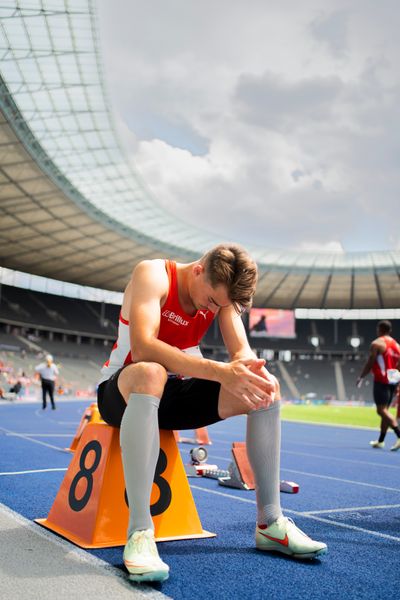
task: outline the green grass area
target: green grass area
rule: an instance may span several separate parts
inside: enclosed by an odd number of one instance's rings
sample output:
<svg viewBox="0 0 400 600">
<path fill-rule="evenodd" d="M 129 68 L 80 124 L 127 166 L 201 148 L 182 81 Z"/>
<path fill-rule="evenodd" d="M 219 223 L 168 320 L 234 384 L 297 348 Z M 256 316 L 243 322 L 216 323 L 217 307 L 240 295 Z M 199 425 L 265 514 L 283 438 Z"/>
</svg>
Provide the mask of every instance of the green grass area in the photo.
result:
<svg viewBox="0 0 400 600">
<path fill-rule="evenodd" d="M 294 404 L 282 404 L 282 418 L 285 420 L 294 420 L 307 422 L 370 427 L 375 428 L 379 428 L 380 419 L 376 413 L 374 404 L 368 407 L 340 406 L 304 404 L 295 405 Z M 393 407 L 391 411 L 395 417 L 396 411 Z"/>
</svg>

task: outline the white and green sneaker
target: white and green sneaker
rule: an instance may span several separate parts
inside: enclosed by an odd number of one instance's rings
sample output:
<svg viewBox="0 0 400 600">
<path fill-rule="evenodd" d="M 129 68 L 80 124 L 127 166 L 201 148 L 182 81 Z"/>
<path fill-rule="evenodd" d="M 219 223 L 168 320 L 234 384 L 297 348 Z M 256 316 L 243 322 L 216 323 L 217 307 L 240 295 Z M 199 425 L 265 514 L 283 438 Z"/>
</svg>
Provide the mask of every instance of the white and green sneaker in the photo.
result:
<svg viewBox="0 0 400 600">
<path fill-rule="evenodd" d="M 379 442 L 379 440 L 374 440 L 369 442 L 370 446 L 374 448 L 379 448 L 383 449 L 385 446 L 385 442 Z"/>
<path fill-rule="evenodd" d="M 305 559 L 307 558 L 312 559 L 323 555 L 327 553 L 327 544 L 313 540 L 297 527 L 291 519 L 282 516 L 270 525 L 258 525 L 256 528 L 256 546 L 258 550 L 267 551 L 277 551 L 296 558 Z"/>
<path fill-rule="evenodd" d="M 398 438 L 394 445 L 389 449 L 392 451 L 396 451 L 400 449 L 400 438 Z"/>
<path fill-rule="evenodd" d="M 155 542 L 153 529 L 135 531 L 130 537 L 125 547 L 123 555 L 124 563 L 129 573 L 129 579 L 137 582 L 154 581 L 161 582 L 167 579 L 169 575 L 169 567 L 160 559 Z"/>
</svg>

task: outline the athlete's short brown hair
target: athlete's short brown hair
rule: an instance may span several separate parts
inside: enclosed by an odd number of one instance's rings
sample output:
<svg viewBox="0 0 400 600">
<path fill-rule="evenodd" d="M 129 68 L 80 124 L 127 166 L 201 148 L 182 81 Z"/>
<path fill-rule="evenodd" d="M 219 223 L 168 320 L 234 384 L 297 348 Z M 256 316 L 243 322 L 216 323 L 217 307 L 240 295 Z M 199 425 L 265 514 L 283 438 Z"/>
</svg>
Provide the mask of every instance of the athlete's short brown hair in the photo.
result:
<svg viewBox="0 0 400 600">
<path fill-rule="evenodd" d="M 237 244 L 231 243 L 223 243 L 213 248 L 204 255 L 201 260 L 205 268 L 206 275 L 213 289 L 219 285 L 226 286 L 229 299 L 238 313 L 241 313 L 251 306 L 256 289 L 258 275 L 257 266 L 255 262 L 244 248 Z"/>
</svg>

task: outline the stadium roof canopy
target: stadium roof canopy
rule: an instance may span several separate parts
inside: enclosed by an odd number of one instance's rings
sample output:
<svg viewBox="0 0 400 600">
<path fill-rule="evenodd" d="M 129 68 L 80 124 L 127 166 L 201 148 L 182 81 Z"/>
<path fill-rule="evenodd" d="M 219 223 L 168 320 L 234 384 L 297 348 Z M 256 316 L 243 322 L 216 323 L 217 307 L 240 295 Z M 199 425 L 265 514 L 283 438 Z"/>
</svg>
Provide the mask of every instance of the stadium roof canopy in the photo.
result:
<svg viewBox="0 0 400 600">
<path fill-rule="evenodd" d="M 140 259 L 167 256 L 183 261 L 196 259 L 207 249 L 221 240 L 184 223 L 161 208 L 122 153 L 115 133 L 103 79 L 98 47 L 96 13 L 91 0 L 4 0 L 0 6 L 0 46 L 1 66 L 0 91 L 0 266 L 80 284 L 122 291 L 134 264 Z M 400 308 L 400 252 L 340 253 L 311 253 L 250 248 L 260 267 L 260 280 L 255 305 L 282 308 Z"/>
</svg>

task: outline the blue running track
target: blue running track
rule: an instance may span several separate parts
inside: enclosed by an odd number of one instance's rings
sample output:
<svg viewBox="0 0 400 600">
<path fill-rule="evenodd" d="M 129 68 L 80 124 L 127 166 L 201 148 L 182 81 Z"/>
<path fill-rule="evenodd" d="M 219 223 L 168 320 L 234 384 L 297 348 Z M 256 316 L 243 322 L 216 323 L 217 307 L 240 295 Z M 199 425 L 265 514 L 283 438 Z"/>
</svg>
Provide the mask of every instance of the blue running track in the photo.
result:
<svg viewBox="0 0 400 600">
<path fill-rule="evenodd" d="M 255 492 L 222 488 L 215 480 L 199 478 L 189 480 L 203 527 L 218 534 L 216 538 L 159 543 L 160 556 L 171 566 L 169 581 L 153 587 L 175 600 L 276 599 L 390 599 L 398 597 L 400 584 L 399 567 L 400 545 L 400 452 L 370 449 L 368 442 L 377 434 L 368 430 L 283 422 L 281 477 L 299 483 L 299 494 L 280 494 L 284 512 L 311 536 L 328 544 L 329 554 L 316 561 L 296 561 L 284 556 L 257 552 L 254 547 Z M 0 502 L 29 519 L 47 516 L 72 456 L 63 450 L 70 444 L 87 402 L 77 401 L 59 401 L 56 411 L 42 411 L 38 404 L 1 404 L 0 409 Z M 229 465 L 231 442 L 244 440 L 245 417 L 238 417 L 208 428 L 213 445 L 208 448 L 210 461 L 225 470 Z M 122 547 L 89 551 L 122 570 Z M 188 462 L 190 445 L 180 444 L 184 462 Z M 393 434 L 388 433 L 387 449 L 394 440 Z"/>
</svg>

